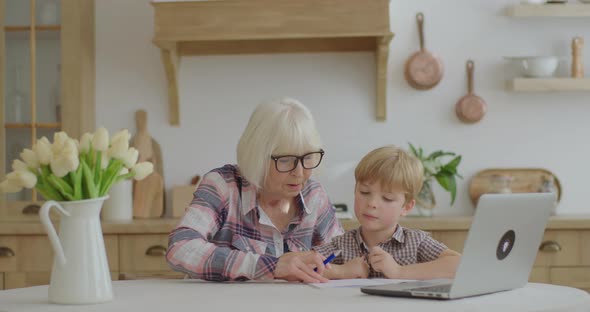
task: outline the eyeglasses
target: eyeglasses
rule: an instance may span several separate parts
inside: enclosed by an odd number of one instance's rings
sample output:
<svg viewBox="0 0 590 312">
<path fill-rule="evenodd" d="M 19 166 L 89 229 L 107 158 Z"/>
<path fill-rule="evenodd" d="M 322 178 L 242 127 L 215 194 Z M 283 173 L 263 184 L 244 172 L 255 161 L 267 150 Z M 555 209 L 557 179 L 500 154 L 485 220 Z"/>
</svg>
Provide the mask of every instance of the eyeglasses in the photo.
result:
<svg viewBox="0 0 590 312">
<path fill-rule="evenodd" d="M 282 173 L 289 172 L 293 170 L 297 167 L 298 162 L 301 162 L 303 169 L 313 169 L 319 166 L 324 155 L 324 150 L 319 150 L 321 151 L 308 153 L 301 156 L 288 155 L 278 156 L 271 156 L 275 163 L 275 167 L 277 171 Z"/>
</svg>

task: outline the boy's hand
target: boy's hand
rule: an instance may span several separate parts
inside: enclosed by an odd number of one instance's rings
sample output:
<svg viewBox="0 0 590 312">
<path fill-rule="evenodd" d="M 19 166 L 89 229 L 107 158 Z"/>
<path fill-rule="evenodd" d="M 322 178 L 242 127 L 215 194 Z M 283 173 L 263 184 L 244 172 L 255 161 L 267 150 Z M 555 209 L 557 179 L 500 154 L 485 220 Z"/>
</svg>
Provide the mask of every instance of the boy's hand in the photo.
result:
<svg viewBox="0 0 590 312">
<path fill-rule="evenodd" d="M 323 276 L 329 279 L 344 279 L 363 278 L 367 278 L 369 274 L 369 269 L 368 265 L 362 257 L 357 257 L 341 265 L 333 265 L 327 266 L 324 272 Z"/>
<path fill-rule="evenodd" d="M 343 270 L 341 271 L 346 272 L 346 278 L 367 278 L 369 274 L 369 266 L 365 261 L 363 257 L 357 257 L 347 262 L 341 266 Z"/>
<path fill-rule="evenodd" d="M 380 272 L 384 274 L 388 278 L 398 278 L 402 267 L 393 259 L 392 255 L 386 252 L 381 248 L 377 246 L 371 248 L 368 257 L 369 262 L 371 266 L 376 272 Z"/>
</svg>

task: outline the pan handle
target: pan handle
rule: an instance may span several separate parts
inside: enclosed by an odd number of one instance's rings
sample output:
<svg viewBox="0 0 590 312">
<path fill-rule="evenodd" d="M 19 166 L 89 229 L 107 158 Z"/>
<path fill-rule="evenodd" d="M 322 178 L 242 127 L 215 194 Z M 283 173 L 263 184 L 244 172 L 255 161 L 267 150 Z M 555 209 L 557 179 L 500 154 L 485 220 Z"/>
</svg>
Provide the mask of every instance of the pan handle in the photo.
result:
<svg viewBox="0 0 590 312">
<path fill-rule="evenodd" d="M 474 77 L 473 79 L 474 73 L 474 63 L 472 60 L 468 60 L 466 64 L 467 71 L 468 85 L 468 94 L 472 94 L 474 89 L 474 81 L 473 83 Z"/>
<path fill-rule="evenodd" d="M 425 43 L 423 30 L 424 26 L 423 27 L 424 21 L 424 16 L 422 12 L 418 12 L 420 13 L 417 13 L 416 17 L 418 28 L 420 43 L 420 50 L 423 51 L 424 49 Z"/>
</svg>

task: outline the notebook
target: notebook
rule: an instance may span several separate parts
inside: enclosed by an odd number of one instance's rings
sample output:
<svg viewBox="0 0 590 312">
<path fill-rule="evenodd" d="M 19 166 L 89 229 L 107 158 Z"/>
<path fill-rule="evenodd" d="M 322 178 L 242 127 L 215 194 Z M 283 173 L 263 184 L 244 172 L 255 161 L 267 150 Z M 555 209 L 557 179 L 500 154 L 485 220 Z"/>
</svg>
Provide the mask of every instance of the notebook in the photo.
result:
<svg viewBox="0 0 590 312">
<path fill-rule="evenodd" d="M 504 291 L 522 287 L 527 283 L 549 217 L 556 204 L 556 195 L 552 193 L 515 193 L 513 194 L 485 194 L 480 197 L 464 247 L 463 254 L 454 279 L 443 279 L 420 281 L 361 287 L 363 293 L 374 295 L 412 297 L 443 299 L 453 299 Z"/>
</svg>

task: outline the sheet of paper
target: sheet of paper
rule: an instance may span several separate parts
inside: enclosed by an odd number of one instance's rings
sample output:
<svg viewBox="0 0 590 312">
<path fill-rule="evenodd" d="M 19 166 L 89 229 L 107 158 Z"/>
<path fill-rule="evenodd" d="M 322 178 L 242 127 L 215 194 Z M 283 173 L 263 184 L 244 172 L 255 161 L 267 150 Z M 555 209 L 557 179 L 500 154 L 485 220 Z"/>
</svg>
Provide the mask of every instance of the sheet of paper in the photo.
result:
<svg viewBox="0 0 590 312">
<path fill-rule="evenodd" d="M 331 280 L 326 283 L 313 283 L 307 284 L 313 287 L 321 289 L 327 288 L 350 287 L 355 288 L 359 288 L 364 286 L 368 286 L 388 284 L 398 283 L 410 281 L 412 280 L 392 279 L 386 279 L 376 278 L 374 279 L 351 279 Z"/>
</svg>

